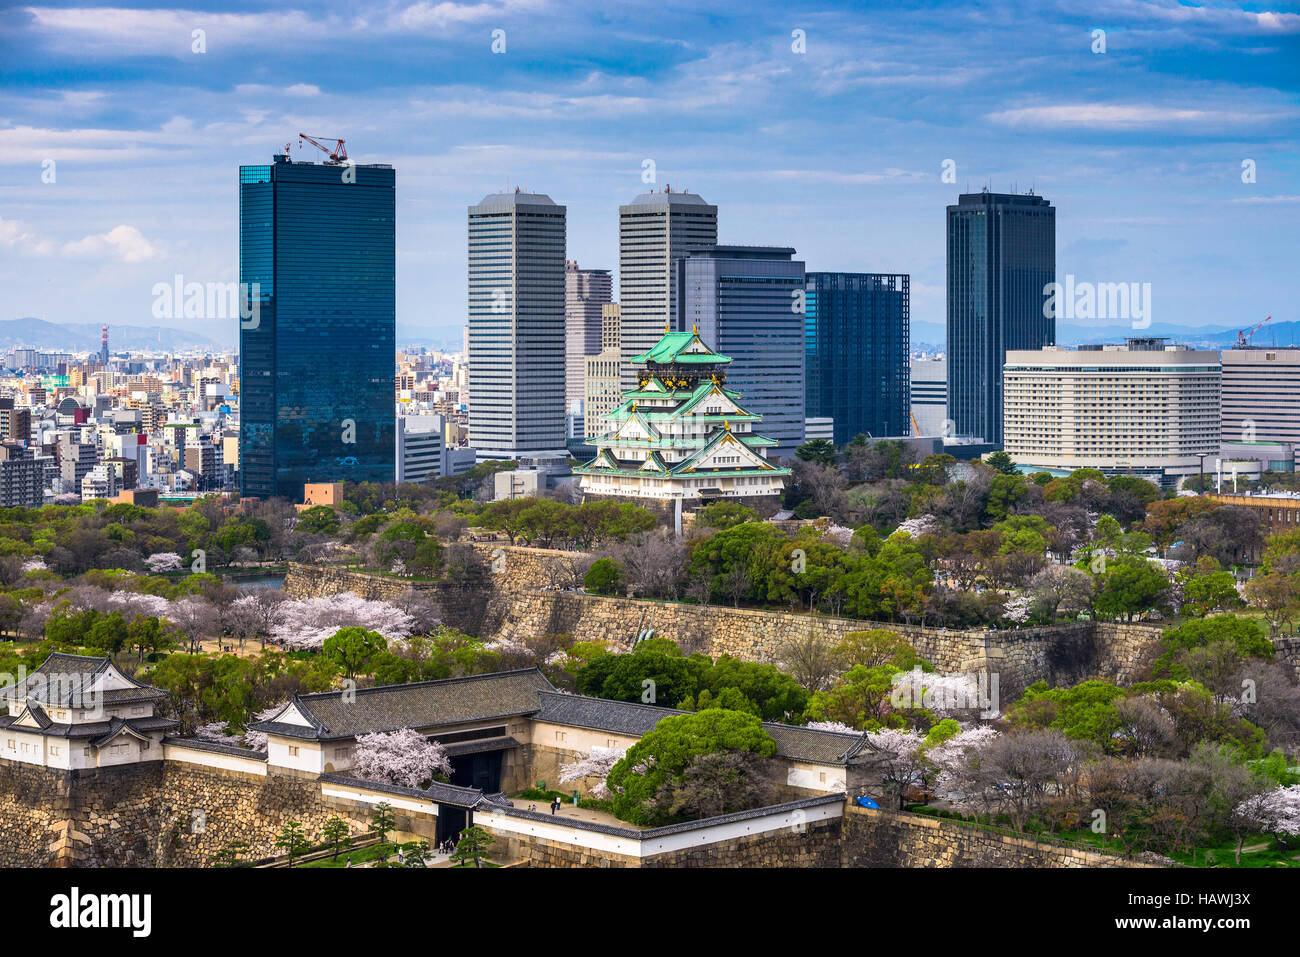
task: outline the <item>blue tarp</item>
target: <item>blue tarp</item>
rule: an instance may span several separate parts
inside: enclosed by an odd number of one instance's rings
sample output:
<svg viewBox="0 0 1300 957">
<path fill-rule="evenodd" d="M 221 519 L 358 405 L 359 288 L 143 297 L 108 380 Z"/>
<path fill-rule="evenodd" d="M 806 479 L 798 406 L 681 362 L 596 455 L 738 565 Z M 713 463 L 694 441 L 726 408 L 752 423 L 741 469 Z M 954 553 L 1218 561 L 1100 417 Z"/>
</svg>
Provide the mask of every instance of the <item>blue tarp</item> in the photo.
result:
<svg viewBox="0 0 1300 957">
<path fill-rule="evenodd" d="M 878 804 L 868 796 L 859 796 L 855 798 L 855 802 L 860 806 L 867 808 L 880 809 Z"/>
</svg>

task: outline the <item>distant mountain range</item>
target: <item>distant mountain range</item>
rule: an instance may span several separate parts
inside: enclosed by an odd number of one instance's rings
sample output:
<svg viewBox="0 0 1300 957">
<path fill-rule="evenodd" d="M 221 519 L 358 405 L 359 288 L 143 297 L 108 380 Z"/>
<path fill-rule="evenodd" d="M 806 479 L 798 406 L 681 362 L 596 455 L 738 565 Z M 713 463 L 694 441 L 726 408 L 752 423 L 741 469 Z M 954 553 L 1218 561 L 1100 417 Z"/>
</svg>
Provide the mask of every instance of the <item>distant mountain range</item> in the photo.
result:
<svg viewBox="0 0 1300 957">
<path fill-rule="evenodd" d="M 1153 323 L 1145 329 L 1134 329 L 1130 323 L 1101 326 L 1083 326 L 1071 323 L 1057 322 L 1057 345 L 1076 346 L 1082 344 L 1121 343 L 1128 337 L 1167 337 L 1174 343 L 1209 349 L 1228 349 L 1236 342 L 1240 327 L 1218 326 L 1187 327 L 1169 323 Z M 1268 323 L 1251 337 L 1250 343 L 1257 348 L 1292 346 L 1300 347 L 1300 321 Z M 917 350 L 929 347 L 943 349 L 946 342 L 946 326 L 941 323 L 912 321 L 910 334 L 911 348 Z"/>
<path fill-rule="evenodd" d="M 7 351 L 23 346 L 50 352 L 97 352 L 100 346 L 101 325 L 89 323 L 62 324 L 29 317 L 0 321 L 0 349 Z M 230 344 L 196 332 L 157 326 L 109 325 L 109 345 L 111 351 L 158 351 L 221 350 L 231 348 Z"/>
</svg>

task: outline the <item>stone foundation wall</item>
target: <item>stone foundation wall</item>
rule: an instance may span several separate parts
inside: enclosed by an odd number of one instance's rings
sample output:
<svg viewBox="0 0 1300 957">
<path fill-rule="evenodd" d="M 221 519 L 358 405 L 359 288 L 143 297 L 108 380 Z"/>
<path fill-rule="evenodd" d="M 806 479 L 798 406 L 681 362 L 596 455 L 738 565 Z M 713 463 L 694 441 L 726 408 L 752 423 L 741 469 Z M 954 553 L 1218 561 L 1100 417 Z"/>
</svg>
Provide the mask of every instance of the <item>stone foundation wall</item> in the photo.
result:
<svg viewBox="0 0 1300 957">
<path fill-rule="evenodd" d="M 580 578 L 588 558 L 578 553 L 478 543 L 457 545 L 463 569 L 458 583 L 413 583 L 322 566 L 291 565 L 283 591 L 292 597 L 324 596 L 348 590 L 367 598 L 391 599 L 411 587 L 433 598 L 444 623 L 484 639 L 521 639 L 564 632 L 581 641 L 596 640 L 627 650 L 645 629 L 676 641 L 686 651 L 764 662 L 776 661 L 782 644 L 816 627 L 833 640 L 851 631 L 885 628 L 902 635 L 940 671 L 998 673 L 1002 700 L 1013 701 L 1023 687 L 1041 679 L 1055 686 L 1096 678 L 1131 684 L 1151 657 L 1163 629 L 1162 625 L 1109 622 L 1083 622 L 1027 629 L 965 631 L 757 610 L 604 597 L 565 589 Z M 1274 638 L 1279 661 L 1288 664 L 1300 677 L 1300 638 Z"/>
<path fill-rule="evenodd" d="M 641 864 L 645 868 L 734 867 L 773 869 L 778 868 L 835 868 L 841 866 L 842 820 L 837 818 L 809 823 L 799 832 L 787 828 L 756 835 L 748 835 L 722 842 L 646 857 Z"/>
<path fill-rule="evenodd" d="M 275 836 L 289 819 L 300 821 L 309 841 L 320 841 L 323 822 L 333 815 L 354 822 L 354 834 L 366 831 L 371 809 L 348 802 L 322 799 L 317 780 L 278 774 L 263 776 L 162 760 L 95 769 L 62 771 L 0 761 L 0 866 L 82 866 L 86 867 L 203 866 L 229 841 L 241 838 L 250 844 L 249 859 L 273 856 Z M 399 829 L 414 824 L 398 817 Z"/>
<path fill-rule="evenodd" d="M 1099 852 L 1035 841 L 961 825 L 921 815 L 873 810 L 849 804 L 842 819 L 842 867 L 938 867 L 1058 868 L 1071 867 L 1137 867 L 1150 866 Z"/>
</svg>

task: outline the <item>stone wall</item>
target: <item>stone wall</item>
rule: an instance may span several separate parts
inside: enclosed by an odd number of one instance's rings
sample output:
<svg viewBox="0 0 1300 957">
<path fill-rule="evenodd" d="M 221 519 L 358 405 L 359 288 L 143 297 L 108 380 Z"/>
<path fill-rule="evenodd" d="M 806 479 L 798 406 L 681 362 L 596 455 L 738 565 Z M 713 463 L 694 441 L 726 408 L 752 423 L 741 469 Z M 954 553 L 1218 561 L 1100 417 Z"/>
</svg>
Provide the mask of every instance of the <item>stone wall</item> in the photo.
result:
<svg viewBox="0 0 1300 957">
<path fill-rule="evenodd" d="M 319 842 L 324 821 L 334 815 L 354 822 L 354 833 L 364 832 L 370 819 L 370 808 L 322 798 L 317 780 L 275 773 L 263 776 L 172 761 L 158 761 L 64 772 L 0 760 L 0 866 L 202 866 L 210 863 L 213 855 L 232 839 L 243 839 L 250 845 L 249 859 L 275 855 L 274 838 L 289 819 L 300 821 L 309 841 Z"/>
<path fill-rule="evenodd" d="M 842 867 L 936 867 L 1060 868 L 1067 867 L 1137 867 L 1150 866 L 1092 850 L 1047 843 L 967 826 L 922 815 L 867 809 L 850 804 L 842 820 Z"/>
<path fill-rule="evenodd" d="M 1039 679 L 1061 686 L 1096 677 L 1130 684 L 1150 658 L 1161 633 L 1162 625 L 1089 622 L 1026 629 L 965 631 L 757 610 L 604 597 L 567 589 L 581 580 L 589 558 L 580 553 L 516 547 L 493 542 L 455 545 L 458 581 L 451 583 L 417 583 L 323 566 L 291 565 L 283 589 L 288 596 L 299 598 L 351 591 L 366 598 L 393 599 L 410 587 L 432 598 L 444 623 L 484 639 L 521 639 L 564 632 L 581 641 L 596 640 L 627 650 L 648 627 L 655 635 L 671 638 L 687 651 L 764 662 L 776 661 L 782 643 L 817 627 L 833 640 L 850 631 L 884 628 L 900 634 L 941 671 L 998 673 L 1002 700 L 1014 700 L 1023 687 Z M 1279 659 L 1300 674 L 1300 638 L 1274 638 Z"/>
</svg>

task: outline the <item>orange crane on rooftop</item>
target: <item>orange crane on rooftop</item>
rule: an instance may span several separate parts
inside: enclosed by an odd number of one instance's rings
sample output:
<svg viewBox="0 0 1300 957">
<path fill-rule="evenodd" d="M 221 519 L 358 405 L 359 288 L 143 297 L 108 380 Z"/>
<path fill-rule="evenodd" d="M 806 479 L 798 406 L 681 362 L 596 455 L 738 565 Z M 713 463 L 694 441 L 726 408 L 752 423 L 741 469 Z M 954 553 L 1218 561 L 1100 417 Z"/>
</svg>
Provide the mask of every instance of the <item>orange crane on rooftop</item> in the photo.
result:
<svg viewBox="0 0 1300 957">
<path fill-rule="evenodd" d="M 343 139 L 337 139 L 323 138 L 328 142 L 336 144 L 332 149 L 316 138 L 304 133 L 299 133 L 300 142 L 299 146 L 300 150 L 302 146 L 301 140 L 305 140 L 327 154 L 331 163 L 343 163 L 349 160 Z"/>
</svg>

